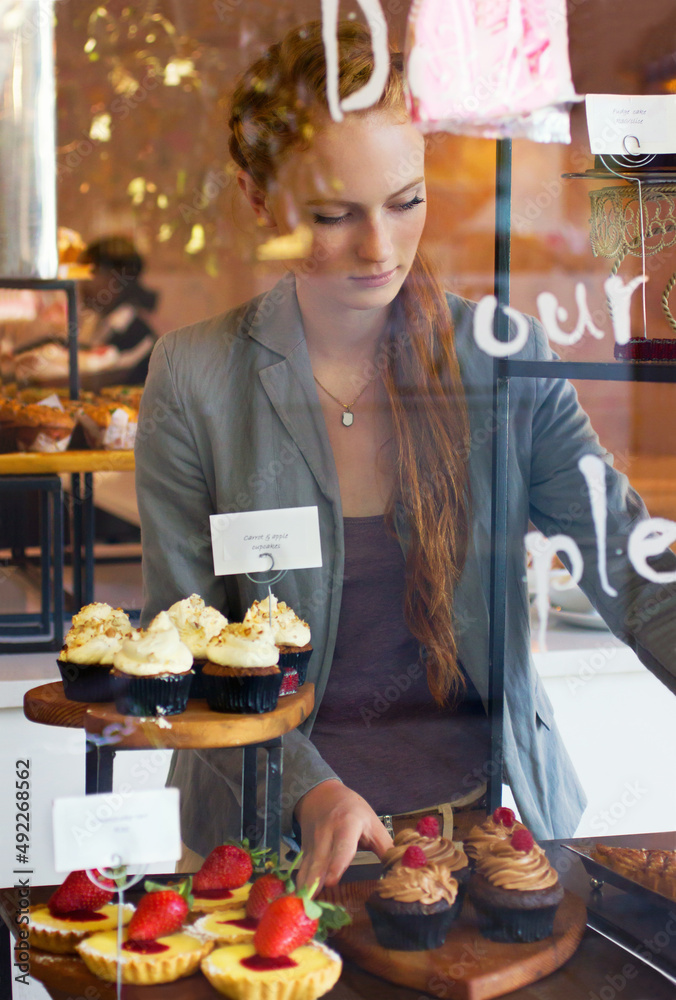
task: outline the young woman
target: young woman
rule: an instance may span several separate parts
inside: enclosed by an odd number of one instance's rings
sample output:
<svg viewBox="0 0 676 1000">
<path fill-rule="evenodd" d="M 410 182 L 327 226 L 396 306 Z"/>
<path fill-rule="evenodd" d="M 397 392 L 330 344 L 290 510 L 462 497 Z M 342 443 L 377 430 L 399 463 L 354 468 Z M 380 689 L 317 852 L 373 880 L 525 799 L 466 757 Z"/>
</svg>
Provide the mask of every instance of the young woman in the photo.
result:
<svg viewBox="0 0 676 1000">
<path fill-rule="evenodd" d="M 336 882 L 360 845 L 381 854 L 392 843 L 379 815 L 407 813 L 477 796 L 493 771 L 484 708 L 488 692 L 492 360 L 472 342 L 472 304 L 443 293 L 418 247 L 425 221 L 424 140 L 407 116 L 400 72 L 394 65 L 378 106 L 334 123 L 326 109 L 324 52 L 318 23 L 292 32 L 246 72 L 232 100 L 231 147 L 243 193 L 271 237 L 312 232 L 312 244 L 272 291 L 227 314 L 163 337 L 153 355 L 141 414 L 137 452 L 137 480 L 144 548 L 145 620 L 194 591 L 236 621 L 265 590 L 243 577 L 214 577 L 208 519 L 211 513 L 311 505 L 319 509 L 323 567 L 289 572 L 275 589 L 311 625 L 314 650 L 308 674 L 316 687 L 316 709 L 301 729 L 285 738 L 284 781 L 285 826 L 298 823 L 305 855 L 300 878 Z M 605 456 L 570 386 L 562 381 L 513 382 L 504 750 L 506 775 L 524 819 L 538 837 L 572 835 L 585 802 L 530 660 L 523 538 L 530 518 L 547 534 L 559 530 L 574 535 L 586 558 L 584 584 L 620 635 L 639 586 L 624 557 L 608 557 L 623 599 L 612 601 L 598 588 L 594 529 L 577 460 L 584 452 Z M 171 781 L 182 789 L 182 829 L 187 846 L 202 854 L 238 831 L 239 752 L 219 750 L 176 754 Z M 343 97 L 362 87 L 372 69 L 369 34 L 355 23 L 340 25 L 340 92 Z M 633 517 L 646 513 L 623 479 L 608 470 L 608 552 L 622 546 Z M 550 355 L 542 331 L 534 324 L 523 358 Z"/>
</svg>

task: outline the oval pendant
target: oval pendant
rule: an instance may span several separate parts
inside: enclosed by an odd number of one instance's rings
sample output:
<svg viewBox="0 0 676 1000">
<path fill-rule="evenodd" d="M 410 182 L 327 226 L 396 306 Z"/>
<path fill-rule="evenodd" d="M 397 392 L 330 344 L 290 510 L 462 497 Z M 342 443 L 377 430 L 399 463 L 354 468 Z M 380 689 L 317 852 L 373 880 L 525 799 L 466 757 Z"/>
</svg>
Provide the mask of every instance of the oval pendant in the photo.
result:
<svg viewBox="0 0 676 1000">
<path fill-rule="evenodd" d="M 341 419 L 344 426 L 348 427 L 352 425 L 354 420 L 354 414 L 349 410 L 345 410 L 342 415 Z"/>
</svg>

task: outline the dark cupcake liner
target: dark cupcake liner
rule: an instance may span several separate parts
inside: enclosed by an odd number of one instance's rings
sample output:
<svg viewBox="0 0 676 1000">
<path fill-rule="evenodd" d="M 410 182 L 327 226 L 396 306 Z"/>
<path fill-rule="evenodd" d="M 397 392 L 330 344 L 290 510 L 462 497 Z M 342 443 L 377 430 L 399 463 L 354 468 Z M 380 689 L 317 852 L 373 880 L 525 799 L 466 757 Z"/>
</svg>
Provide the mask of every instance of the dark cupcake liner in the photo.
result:
<svg viewBox="0 0 676 1000">
<path fill-rule="evenodd" d="M 194 674 L 191 685 L 190 694 L 190 699 L 206 699 L 206 694 L 204 684 L 202 678 L 202 671 L 204 666 L 207 661 L 206 659 L 193 660 L 193 668 Z"/>
<path fill-rule="evenodd" d="M 537 909 L 524 910 L 501 907 L 489 907 L 484 903 L 480 903 L 475 899 L 471 899 L 476 912 L 481 933 L 488 939 L 499 942 L 516 943 L 532 943 L 553 935 L 553 924 L 558 904 Z"/>
<path fill-rule="evenodd" d="M 308 664 L 313 651 L 312 648 L 298 652 L 280 652 L 278 665 L 281 671 L 285 671 L 291 668 L 295 668 L 298 673 L 298 679 L 299 687 L 305 683 L 307 675 Z"/>
<path fill-rule="evenodd" d="M 106 702 L 114 700 L 119 686 L 116 678 L 112 675 L 110 666 L 94 665 L 84 665 L 56 659 L 62 679 L 65 697 L 69 700 L 80 702 Z"/>
<path fill-rule="evenodd" d="M 128 676 L 122 679 L 121 689 L 116 693 L 115 702 L 117 711 L 121 714 L 136 716 L 174 715 L 185 711 L 190 691 L 193 674 L 192 670 L 182 674 L 165 674 L 153 677 L 144 677 Z"/>
<path fill-rule="evenodd" d="M 365 904 L 378 943 L 386 949 L 405 951 L 431 950 L 441 947 L 462 906 L 462 899 L 459 893 L 453 904 L 435 912 L 430 906 L 427 913 L 409 912 L 413 908 L 408 904 L 398 904 L 393 901 L 382 901 L 371 896 Z M 420 904 L 416 904 L 417 909 L 424 909 Z"/>
<path fill-rule="evenodd" d="M 202 677 L 207 703 L 213 711 L 228 713 L 253 713 L 258 714 L 273 711 L 277 705 L 283 675 L 281 670 L 277 673 L 258 676 L 244 675 L 240 677 L 226 676 L 203 673 Z"/>
</svg>

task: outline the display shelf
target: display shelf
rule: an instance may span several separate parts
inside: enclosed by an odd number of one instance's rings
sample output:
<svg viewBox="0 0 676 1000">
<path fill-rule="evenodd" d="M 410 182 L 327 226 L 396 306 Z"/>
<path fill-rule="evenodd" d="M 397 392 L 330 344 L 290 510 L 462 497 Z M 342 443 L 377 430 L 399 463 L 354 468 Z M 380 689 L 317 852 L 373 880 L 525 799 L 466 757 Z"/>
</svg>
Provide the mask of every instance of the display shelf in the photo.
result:
<svg viewBox="0 0 676 1000">
<path fill-rule="evenodd" d="M 606 362 L 575 362 L 554 360 L 550 361 L 527 361 L 506 359 L 496 361 L 497 377 L 548 378 L 560 378 L 581 380 L 626 381 L 665 383 L 676 382 L 676 363 L 643 361 L 629 362 L 618 361 Z"/>
<path fill-rule="evenodd" d="M 0 475 L 60 474 L 65 473 L 86 473 L 104 471 L 133 471 L 135 467 L 133 450 L 86 450 L 82 449 L 57 453 L 17 452 L 0 454 Z"/>
</svg>

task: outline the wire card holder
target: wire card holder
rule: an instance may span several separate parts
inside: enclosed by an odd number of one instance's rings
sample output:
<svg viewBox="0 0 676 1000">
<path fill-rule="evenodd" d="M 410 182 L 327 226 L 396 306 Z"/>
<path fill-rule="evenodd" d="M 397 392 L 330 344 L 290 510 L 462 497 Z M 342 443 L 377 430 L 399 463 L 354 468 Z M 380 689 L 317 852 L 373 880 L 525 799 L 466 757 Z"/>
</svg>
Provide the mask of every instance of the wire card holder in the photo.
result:
<svg viewBox="0 0 676 1000">
<path fill-rule="evenodd" d="M 139 883 L 146 875 L 147 867 L 142 867 L 140 871 L 135 874 L 127 876 L 127 867 L 119 856 L 113 856 L 114 866 L 99 869 L 98 874 L 104 878 L 111 879 L 116 882 L 118 897 L 117 944 L 117 963 L 116 990 L 117 1000 L 122 1000 L 122 966 L 121 955 L 123 940 L 123 917 L 124 891 Z M 94 870 L 87 870 L 86 875 L 93 884 L 103 890 L 110 891 L 110 887 L 98 880 Z"/>
</svg>

